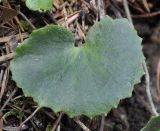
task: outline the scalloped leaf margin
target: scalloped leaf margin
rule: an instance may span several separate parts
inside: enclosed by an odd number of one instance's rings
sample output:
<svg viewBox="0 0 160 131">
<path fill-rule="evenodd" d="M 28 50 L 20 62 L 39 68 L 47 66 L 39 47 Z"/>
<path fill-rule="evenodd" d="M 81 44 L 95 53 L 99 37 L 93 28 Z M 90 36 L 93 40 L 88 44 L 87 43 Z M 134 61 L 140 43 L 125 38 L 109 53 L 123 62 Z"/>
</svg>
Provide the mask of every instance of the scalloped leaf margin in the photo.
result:
<svg viewBox="0 0 160 131">
<path fill-rule="evenodd" d="M 33 97 L 35 101 L 37 101 L 41 107 L 49 107 L 56 112 L 62 111 L 66 113 L 71 117 L 79 116 L 83 114 L 91 118 L 98 115 L 104 114 L 106 115 L 112 108 L 116 107 L 121 99 L 131 96 L 134 85 L 139 82 L 141 77 L 144 74 L 142 65 L 144 58 L 141 45 L 141 39 L 126 19 L 118 19 L 114 20 L 106 15 L 100 22 L 96 22 L 90 30 L 87 35 L 85 43 L 82 47 L 74 47 L 74 38 L 71 32 L 63 27 L 54 25 L 48 25 L 40 29 L 34 31 L 21 45 L 17 47 L 15 56 L 11 63 L 11 69 L 13 76 L 13 80 L 17 81 L 17 85 L 23 89 L 25 95 Z"/>
</svg>

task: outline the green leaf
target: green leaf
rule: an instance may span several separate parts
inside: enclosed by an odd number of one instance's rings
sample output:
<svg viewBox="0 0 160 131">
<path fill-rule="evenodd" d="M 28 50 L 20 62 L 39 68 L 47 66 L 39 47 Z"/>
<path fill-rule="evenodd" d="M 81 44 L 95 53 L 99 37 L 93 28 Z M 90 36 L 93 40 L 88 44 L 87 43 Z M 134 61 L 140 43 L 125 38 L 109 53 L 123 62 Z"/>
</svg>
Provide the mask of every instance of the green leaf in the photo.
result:
<svg viewBox="0 0 160 131">
<path fill-rule="evenodd" d="M 45 11 L 53 9 L 52 8 L 53 0 L 26 0 L 26 4 L 29 9 L 36 11 Z"/>
<path fill-rule="evenodd" d="M 143 131 L 160 131 L 160 116 L 156 117 L 152 117 L 145 127 L 142 129 L 140 130 Z"/>
<path fill-rule="evenodd" d="M 114 107 L 116 107 L 121 99 L 131 96 L 134 84 L 138 83 L 143 73 L 143 69 L 142 64 L 144 60 L 144 57 L 141 50 L 141 40 L 137 35 L 136 31 L 132 28 L 126 19 L 118 19 L 114 20 L 109 17 L 106 17 L 95 24 L 88 33 L 85 43 L 82 47 L 74 47 L 74 38 L 71 33 L 63 27 L 52 25 L 48 25 L 45 27 L 34 31 L 29 38 L 22 43 L 17 49 L 15 58 L 11 63 L 11 69 L 13 74 L 13 78 L 17 83 L 18 86 L 22 88 L 26 96 L 31 96 L 38 102 L 40 107 L 49 107 L 56 112 L 62 111 L 67 113 L 71 118 L 83 114 L 90 117 L 102 114 L 106 114 Z"/>
</svg>

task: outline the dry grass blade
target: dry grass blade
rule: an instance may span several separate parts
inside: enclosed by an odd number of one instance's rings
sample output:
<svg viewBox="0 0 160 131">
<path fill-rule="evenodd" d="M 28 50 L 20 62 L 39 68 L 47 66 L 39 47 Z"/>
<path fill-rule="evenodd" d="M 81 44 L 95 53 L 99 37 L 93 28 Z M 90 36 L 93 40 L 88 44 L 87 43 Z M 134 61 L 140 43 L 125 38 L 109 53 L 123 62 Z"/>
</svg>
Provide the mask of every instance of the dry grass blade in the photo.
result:
<svg viewBox="0 0 160 131">
<path fill-rule="evenodd" d="M 8 42 L 10 39 L 14 38 L 19 41 L 21 39 L 22 36 L 22 40 L 23 39 L 28 37 L 28 34 L 26 33 L 22 33 L 20 38 L 20 35 L 18 34 L 14 36 L 12 34 L 11 36 L 1 37 L 0 39 L 0 43 Z"/>
<path fill-rule="evenodd" d="M 143 14 L 137 15 L 132 15 L 133 18 L 144 18 L 153 17 L 159 15 L 160 15 L 160 10 L 155 12 Z"/>
<path fill-rule="evenodd" d="M 128 0 L 128 4 L 137 11 L 141 13 L 145 13 L 145 12 L 140 6 L 140 5 L 135 2 L 134 3 L 129 1 Z"/>
<path fill-rule="evenodd" d="M 17 88 L 15 88 L 6 101 L 2 107 L 1 106 L 0 112 L 2 112 L 8 103 L 16 92 L 17 90 Z"/>
<path fill-rule="evenodd" d="M 80 11 L 77 11 L 67 16 L 66 21 L 65 18 L 63 18 L 59 20 L 58 19 L 58 23 L 63 25 L 64 27 L 65 24 L 69 24 L 68 25 L 78 18 L 79 16 Z"/>
<path fill-rule="evenodd" d="M 160 100 L 160 60 L 159 60 L 157 68 L 157 84 L 156 82 L 157 86 L 157 92 L 158 100 Z"/>
<path fill-rule="evenodd" d="M 60 113 L 58 118 L 54 124 L 54 125 L 51 131 L 55 131 L 62 117 L 63 113 L 62 111 L 61 113 Z"/>
<path fill-rule="evenodd" d="M 133 21 L 131 17 L 130 10 L 129 9 L 127 0 L 123 0 L 123 5 L 128 19 L 132 26 L 133 26 Z"/>
<path fill-rule="evenodd" d="M 31 28 L 35 30 L 36 28 L 28 18 L 20 11 L 19 12 L 19 13 L 28 23 L 31 27 Z"/>
<path fill-rule="evenodd" d="M 105 118 L 104 114 L 101 119 L 101 123 L 99 131 L 104 131 Z"/>
<path fill-rule="evenodd" d="M 31 119 L 41 108 L 42 107 L 37 107 L 37 109 L 24 121 L 20 124 L 18 131 L 20 131 L 23 125 Z"/>
<path fill-rule="evenodd" d="M 3 116 L 2 118 L 3 114 L 2 111 L 1 113 L 0 111 L 0 131 L 3 131 Z"/>
<path fill-rule="evenodd" d="M 100 19 L 104 17 L 105 15 L 104 5 L 104 1 L 102 0 L 98 0 L 98 7 Z"/>
<path fill-rule="evenodd" d="M 4 72 L 3 79 L 1 85 L 0 99 L 1 102 L 2 98 L 7 86 L 9 74 L 9 68 L 6 68 Z"/>
<path fill-rule="evenodd" d="M 0 57 L 0 63 L 2 63 L 12 59 L 14 57 L 14 53 L 9 53 L 9 54 L 1 56 Z"/>
<path fill-rule="evenodd" d="M 83 123 L 78 119 L 74 119 L 75 122 L 85 131 L 91 131 L 89 128 L 84 125 L 84 123 Z"/>
</svg>

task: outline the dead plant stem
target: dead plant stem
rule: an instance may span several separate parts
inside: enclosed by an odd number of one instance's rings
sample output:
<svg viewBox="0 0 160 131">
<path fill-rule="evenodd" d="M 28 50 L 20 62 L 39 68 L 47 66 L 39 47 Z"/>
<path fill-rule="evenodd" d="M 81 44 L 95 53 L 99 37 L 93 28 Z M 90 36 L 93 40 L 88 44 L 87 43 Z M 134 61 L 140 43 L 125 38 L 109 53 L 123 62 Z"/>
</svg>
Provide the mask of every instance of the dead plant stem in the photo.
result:
<svg viewBox="0 0 160 131">
<path fill-rule="evenodd" d="M 143 66 L 145 74 L 146 87 L 146 91 L 147 95 L 151 108 L 152 113 L 154 116 L 158 116 L 158 114 L 152 99 L 150 88 L 150 80 L 149 71 L 148 71 L 146 62 L 144 60 Z M 128 19 L 131 25 L 134 27 L 130 12 L 128 5 L 127 0 L 123 0 L 123 5 Z"/>
</svg>

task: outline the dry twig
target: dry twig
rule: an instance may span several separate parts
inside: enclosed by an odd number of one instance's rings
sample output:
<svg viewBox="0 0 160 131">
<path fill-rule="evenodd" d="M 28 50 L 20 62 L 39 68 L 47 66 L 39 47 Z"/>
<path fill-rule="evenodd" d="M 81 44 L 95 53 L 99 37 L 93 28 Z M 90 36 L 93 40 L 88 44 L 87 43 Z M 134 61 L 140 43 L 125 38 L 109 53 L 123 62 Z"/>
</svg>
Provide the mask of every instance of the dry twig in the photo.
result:
<svg viewBox="0 0 160 131">
<path fill-rule="evenodd" d="M 8 98 L 5 102 L 3 106 L 1 107 L 0 112 L 2 112 L 11 99 L 16 92 L 17 90 L 17 88 L 15 88 Z"/>
</svg>

